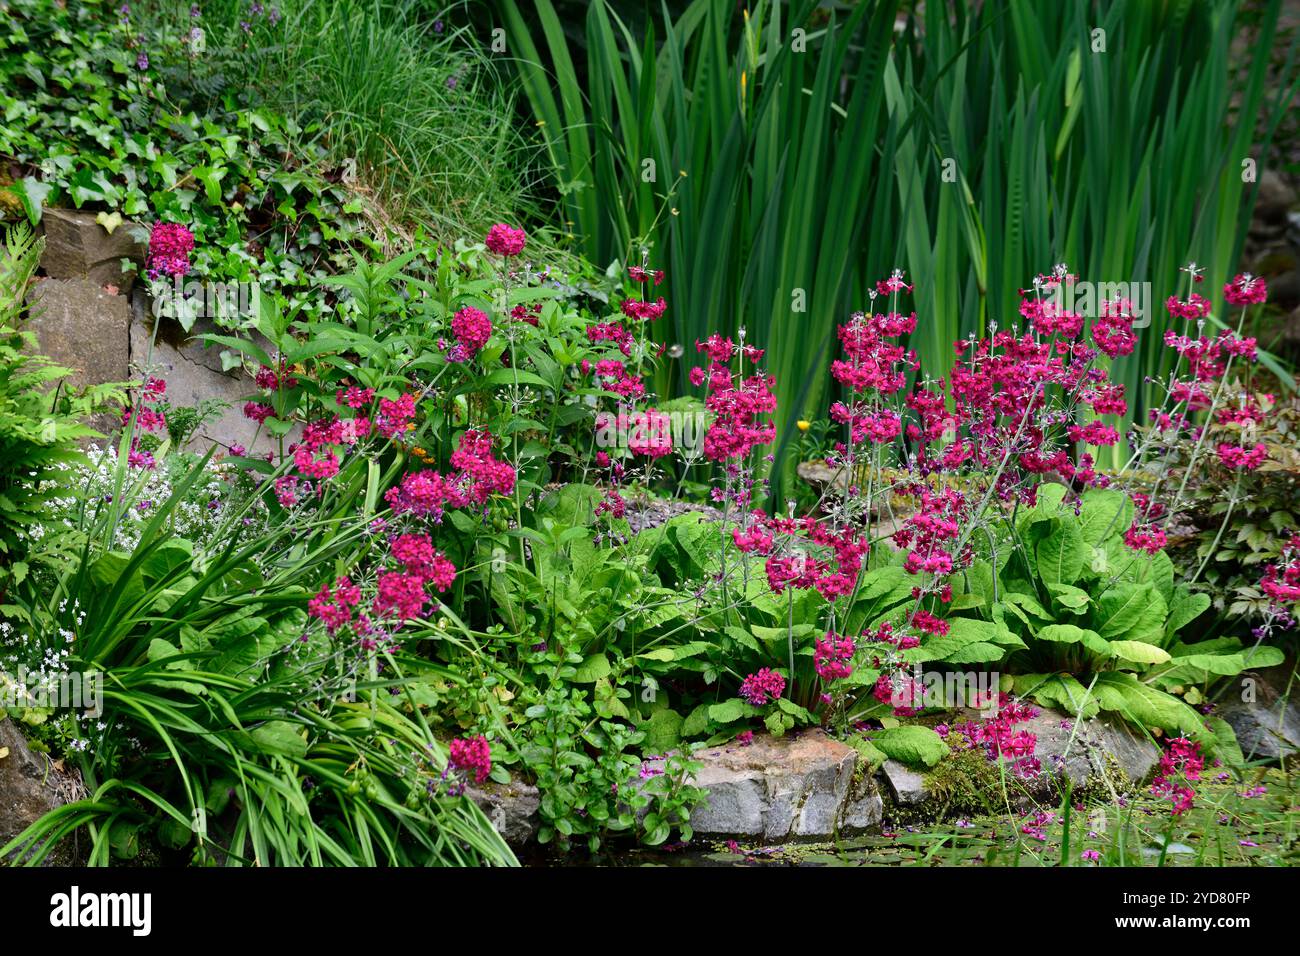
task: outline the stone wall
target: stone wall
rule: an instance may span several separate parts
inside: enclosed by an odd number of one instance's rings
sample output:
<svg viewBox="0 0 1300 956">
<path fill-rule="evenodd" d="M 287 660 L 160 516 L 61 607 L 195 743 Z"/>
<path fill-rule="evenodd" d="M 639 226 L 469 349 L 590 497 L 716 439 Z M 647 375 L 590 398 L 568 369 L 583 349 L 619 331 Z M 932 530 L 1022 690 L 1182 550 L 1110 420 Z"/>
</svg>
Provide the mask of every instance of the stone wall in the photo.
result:
<svg viewBox="0 0 1300 956">
<path fill-rule="evenodd" d="M 201 335 L 217 330 L 209 320 L 199 319 L 187 334 L 176 321 L 166 318 L 155 320 L 152 300 L 143 286 L 132 283 L 133 271 L 122 271 L 124 259 L 130 270 L 145 260 L 141 230 L 127 222 L 110 233 L 89 213 L 47 208 L 42 222 L 46 243 L 39 267 L 43 273 L 27 296 L 31 311 L 27 328 L 36 333 L 42 353 L 75 371 L 69 383 L 76 386 L 128 381 L 152 374 L 168 381 L 167 399 L 176 406 L 196 406 L 204 400 L 229 403 L 222 414 L 200 429 L 187 450 L 202 452 L 214 443 L 225 448 L 239 443 L 251 454 L 267 454 L 278 444 L 242 414 L 243 404 L 255 390 L 252 380 L 240 371 L 223 371 L 219 347 L 204 347 Z M 107 435 L 119 425 L 116 415 L 102 415 L 90 424 Z"/>
</svg>

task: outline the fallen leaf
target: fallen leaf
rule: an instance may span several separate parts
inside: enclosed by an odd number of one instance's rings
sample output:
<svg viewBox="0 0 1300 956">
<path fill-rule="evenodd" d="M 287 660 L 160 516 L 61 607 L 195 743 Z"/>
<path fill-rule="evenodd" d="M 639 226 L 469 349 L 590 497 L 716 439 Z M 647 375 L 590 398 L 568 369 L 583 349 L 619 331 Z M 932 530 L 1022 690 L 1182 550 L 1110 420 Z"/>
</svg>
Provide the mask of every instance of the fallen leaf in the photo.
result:
<svg viewBox="0 0 1300 956">
<path fill-rule="evenodd" d="M 106 231 L 110 234 L 114 232 L 116 228 L 122 224 L 123 218 L 120 214 L 115 212 L 111 213 L 99 212 L 96 217 L 96 222 L 103 226 Z"/>
<path fill-rule="evenodd" d="M 5 759 L 9 754 L 9 749 L 6 747 L 0 747 L 0 759 Z"/>
</svg>

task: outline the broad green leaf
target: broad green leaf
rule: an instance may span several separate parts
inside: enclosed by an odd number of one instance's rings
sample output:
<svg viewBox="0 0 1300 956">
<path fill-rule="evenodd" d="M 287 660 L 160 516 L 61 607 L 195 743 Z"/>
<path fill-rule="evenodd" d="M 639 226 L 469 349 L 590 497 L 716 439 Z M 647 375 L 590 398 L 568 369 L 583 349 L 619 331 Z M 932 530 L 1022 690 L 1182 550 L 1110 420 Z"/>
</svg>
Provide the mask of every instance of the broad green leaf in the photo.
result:
<svg viewBox="0 0 1300 956">
<path fill-rule="evenodd" d="M 875 747 L 890 757 L 908 765 L 933 767 L 949 753 L 948 746 L 941 737 L 930 728 L 916 725 L 906 725 L 873 732 L 870 741 Z"/>
<path fill-rule="evenodd" d="M 1096 631 L 1105 638 L 1137 637 L 1148 635 L 1158 637 L 1162 634 L 1167 611 L 1166 603 L 1152 583 L 1135 584 L 1127 582 L 1119 582 L 1099 595 L 1091 612 L 1091 620 Z"/>
<path fill-rule="evenodd" d="M 1194 735 L 1199 739 L 1204 736 L 1203 719 L 1191 707 L 1169 694 L 1139 682 L 1134 675 L 1120 672 L 1108 672 L 1097 675 L 1092 691 L 1101 704 L 1102 709 L 1119 713 L 1140 727 L 1157 727 L 1167 732 Z"/>
<path fill-rule="evenodd" d="M 1110 644 L 1094 631 L 1069 624 L 1052 624 L 1039 629 L 1035 636 L 1040 640 L 1069 644 L 1081 644 L 1092 652 L 1109 656 L 1111 652 Z"/>
<path fill-rule="evenodd" d="M 1112 640 L 1109 645 L 1115 657 L 1128 662 L 1147 665 L 1155 665 L 1167 663 L 1171 659 L 1169 653 L 1155 645 L 1135 640 Z"/>
<path fill-rule="evenodd" d="M 1082 571 L 1087 550 L 1079 526 L 1070 515 L 1056 523 L 1055 527 L 1037 546 L 1036 553 L 1039 576 L 1049 584 L 1071 584 L 1078 579 Z"/>
<path fill-rule="evenodd" d="M 646 753 L 663 754 L 675 747 L 680 743 L 684 721 L 683 717 L 672 709 L 663 709 L 654 712 L 648 719 L 640 723 L 638 728 L 646 734 L 643 746 Z"/>
<path fill-rule="evenodd" d="M 576 669 L 572 679 L 576 683 L 593 683 L 602 678 L 608 677 L 612 670 L 608 659 L 602 652 L 588 656 Z"/>
</svg>

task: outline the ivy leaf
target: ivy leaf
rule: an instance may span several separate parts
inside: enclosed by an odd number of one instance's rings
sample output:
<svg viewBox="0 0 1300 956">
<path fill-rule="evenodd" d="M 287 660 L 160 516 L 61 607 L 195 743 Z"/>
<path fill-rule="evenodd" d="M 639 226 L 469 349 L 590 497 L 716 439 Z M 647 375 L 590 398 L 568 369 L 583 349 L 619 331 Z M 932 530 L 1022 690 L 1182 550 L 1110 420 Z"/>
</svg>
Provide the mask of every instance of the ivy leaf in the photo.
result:
<svg viewBox="0 0 1300 956">
<path fill-rule="evenodd" d="M 45 183 L 33 177 L 24 177 L 21 181 L 22 190 L 19 196 L 25 211 L 33 225 L 39 225 L 41 218 L 44 201 L 53 188 L 51 184 Z"/>
<path fill-rule="evenodd" d="M 778 710 L 774 710 L 765 718 L 764 723 L 768 731 L 774 737 L 780 737 L 794 725 L 794 717 Z"/>
<path fill-rule="evenodd" d="M 712 704 L 699 704 L 685 719 L 680 729 L 680 737 L 685 738 L 691 738 L 703 733 L 707 730 L 710 724 L 710 711 Z"/>
<path fill-rule="evenodd" d="M 684 719 L 679 713 L 670 709 L 663 709 L 655 712 L 646 720 L 639 724 L 639 729 L 645 733 L 644 748 L 648 753 L 665 753 L 678 745 L 681 741 Z"/>
</svg>

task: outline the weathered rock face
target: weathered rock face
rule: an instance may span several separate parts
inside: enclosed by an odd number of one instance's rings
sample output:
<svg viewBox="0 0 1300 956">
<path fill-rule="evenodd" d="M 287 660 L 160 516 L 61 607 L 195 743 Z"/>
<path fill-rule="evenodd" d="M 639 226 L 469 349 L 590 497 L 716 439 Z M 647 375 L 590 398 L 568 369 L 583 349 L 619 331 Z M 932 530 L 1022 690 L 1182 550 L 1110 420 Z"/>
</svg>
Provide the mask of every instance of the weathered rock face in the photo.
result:
<svg viewBox="0 0 1300 956">
<path fill-rule="evenodd" d="M 1255 680 L 1256 698 L 1251 702 L 1234 698 L 1219 707 L 1218 714 L 1231 726 L 1246 759 L 1275 761 L 1300 751 L 1300 710 L 1267 680 L 1256 674 L 1249 674 Z"/>
<path fill-rule="evenodd" d="M 880 768 L 879 775 L 886 784 L 895 804 L 902 806 L 912 806 L 922 804 L 932 793 L 924 774 L 896 760 L 888 759 Z"/>
<path fill-rule="evenodd" d="M 243 404 L 255 388 L 251 379 L 240 370 L 223 371 L 218 347 L 204 347 L 202 335 L 219 331 L 209 319 L 198 318 L 188 334 L 173 320 L 163 318 L 155 336 L 155 318 L 149 297 L 140 289 L 132 296 L 129 330 L 130 355 L 135 366 L 167 380 L 167 398 L 173 404 L 196 407 L 204 400 L 227 403 L 227 407 L 199 430 L 189 444 L 189 450 L 203 452 L 214 443 L 227 448 L 236 444 L 243 445 L 251 457 L 278 450 L 278 441 L 242 414 Z M 286 448 L 297 436 L 292 434 L 285 439 Z M 269 350 L 269 344 L 263 340 L 258 343 Z"/>
<path fill-rule="evenodd" d="M 1160 757 L 1158 745 L 1144 737 L 1140 737 L 1124 723 L 1107 717 L 1078 722 L 1046 709 L 1022 726 L 1037 737 L 1036 755 L 1042 764 L 1044 770 L 1068 777 L 1073 787 L 1077 789 L 1102 776 L 1114 777 L 1114 770 L 1121 770 L 1124 776 L 1118 783 L 1138 785 L 1144 782 L 1154 769 Z"/>
<path fill-rule="evenodd" d="M 236 444 L 244 446 L 250 456 L 277 451 L 279 442 L 241 413 L 245 400 L 255 389 L 252 380 L 240 370 L 223 371 L 219 348 L 203 346 L 202 334 L 218 330 L 209 320 L 199 319 L 188 334 L 175 321 L 163 319 L 155 338 L 153 309 L 148 295 L 140 288 L 129 298 L 114 294 L 89 279 L 46 279 L 36 282 L 28 296 L 30 315 L 27 327 L 36 334 L 41 352 L 75 371 L 68 384 L 77 387 L 137 379 L 146 373 L 167 379 L 167 399 L 174 405 L 196 407 L 203 401 L 226 403 L 226 407 L 197 431 L 186 450 L 202 452 L 215 443 L 226 448 Z M 98 415 L 88 424 L 105 435 L 115 432 L 121 422 L 115 414 Z M 284 438 L 286 446 L 298 437 L 297 430 Z"/>
<path fill-rule="evenodd" d="M 36 334 L 41 352 L 57 362 L 75 370 L 69 384 L 77 387 L 127 381 L 130 377 L 130 354 L 128 336 L 130 317 L 127 299 L 107 291 L 93 281 L 86 279 L 46 279 L 35 284 L 27 296 L 30 312 L 27 328 Z M 90 422 L 91 426 L 106 434 L 120 423 L 114 415 L 100 415 Z"/>
<path fill-rule="evenodd" d="M 74 788 L 76 783 L 58 771 L 44 755 L 33 753 L 16 725 L 9 719 L 0 719 L 0 771 L 0 846 L 5 845 L 39 818 L 63 805 L 65 795 Z M 77 863 L 74 843 L 66 839 L 47 859 L 48 865 L 69 866 Z"/>
<path fill-rule="evenodd" d="M 97 286 L 112 285 L 124 293 L 132 283 L 135 271 L 123 272 L 122 263 L 123 258 L 143 265 L 146 246 L 138 237 L 138 226 L 129 222 L 119 225 L 111 234 L 97 222 L 94 214 L 72 210 L 48 208 L 43 211 L 42 222 L 46 243 L 40 265 L 47 276 L 57 279 L 86 279 Z"/>
<path fill-rule="evenodd" d="M 731 837 L 771 843 L 796 840 L 813 841 L 870 830 L 880 824 L 883 803 L 868 775 L 855 775 L 858 757 L 856 751 L 816 730 L 774 738 L 766 735 L 756 736 L 748 747 L 734 743 L 697 752 L 691 758 L 704 764 L 692 782 L 706 791 L 706 799 L 692 811 L 691 824 L 697 835 L 708 837 Z"/>
<path fill-rule="evenodd" d="M 1277 224 L 1284 224 L 1287 220 L 1288 211 L 1297 204 L 1297 195 L 1294 189 L 1272 168 L 1263 170 L 1260 176 L 1254 214 L 1254 218 L 1262 223 Z"/>
<path fill-rule="evenodd" d="M 534 786 L 513 780 L 508 786 L 490 783 L 481 788 L 471 786 L 466 789 L 466 793 L 482 810 L 502 838 L 512 846 L 518 847 L 528 843 L 536 836 L 540 825 L 540 798 L 538 789 Z"/>
</svg>

